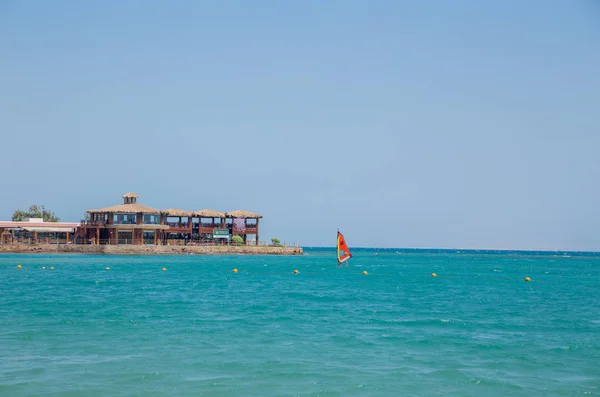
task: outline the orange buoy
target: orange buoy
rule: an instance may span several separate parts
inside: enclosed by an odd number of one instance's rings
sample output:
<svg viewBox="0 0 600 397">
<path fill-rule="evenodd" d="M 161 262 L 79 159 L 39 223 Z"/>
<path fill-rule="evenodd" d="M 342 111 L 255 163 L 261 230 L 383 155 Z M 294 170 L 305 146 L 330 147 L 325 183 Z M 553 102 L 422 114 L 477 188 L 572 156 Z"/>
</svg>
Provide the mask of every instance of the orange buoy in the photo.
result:
<svg viewBox="0 0 600 397">
<path fill-rule="evenodd" d="M 21 269 L 22 268 L 22 264 L 21 266 L 20 264 L 16 266 L 16 268 Z"/>
<path fill-rule="evenodd" d="M 367 275 L 369 273 L 367 271 L 363 271 L 362 273 L 363 275 Z"/>
<path fill-rule="evenodd" d="M 525 277 L 525 279 L 523 279 L 527 282 L 530 282 L 531 281 L 530 277 Z"/>
<path fill-rule="evenodd" d="M 431 275 L 432 277 L 436 277 L 438 275 L 436 273 L 432 273 Z"/>
<path fill-rule="evenodd" d="M 235 267 L 232 271 L 233 273 L 237 273 L 238 271 L 237 267 L 236 269 Z"/>
<path fill-rule="evenodd" d="M 298 270 L 294 270 L 293 273 L 295 274 L 299 274 L 299 271 Z"/>
<path fill-rule="evenodd" d="M 164 271 L 168 270 L 164 267 L 160 270 Z"/>
</svg>

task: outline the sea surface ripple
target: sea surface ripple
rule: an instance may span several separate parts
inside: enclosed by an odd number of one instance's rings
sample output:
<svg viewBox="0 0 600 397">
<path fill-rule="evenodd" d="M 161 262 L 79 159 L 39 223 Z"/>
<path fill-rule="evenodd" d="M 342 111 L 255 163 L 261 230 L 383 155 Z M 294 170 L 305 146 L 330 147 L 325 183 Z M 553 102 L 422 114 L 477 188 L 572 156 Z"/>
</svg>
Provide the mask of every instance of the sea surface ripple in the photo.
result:
<svg viewBox="0 0 600 397">
<path fill-rule="evenodd" d="M 452 253 L 357 250 L 348 267 L 338 267 L 332 250 L 307 250 L 303 257 L 229 256 L 154 256 L 0 255 L 0 396 L 401 396 L 600 396 L 600 256 L 509 253 Z"/>
</svg>

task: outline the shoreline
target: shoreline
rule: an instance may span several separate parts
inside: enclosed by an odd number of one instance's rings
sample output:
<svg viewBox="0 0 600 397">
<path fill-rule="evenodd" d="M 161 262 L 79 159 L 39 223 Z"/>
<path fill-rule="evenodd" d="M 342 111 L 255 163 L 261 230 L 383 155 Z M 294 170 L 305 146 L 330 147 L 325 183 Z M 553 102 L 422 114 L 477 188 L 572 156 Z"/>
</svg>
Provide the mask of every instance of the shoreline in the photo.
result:
<svg viewBox="0 0 600 397">
<path fill-rule="evenodd" d="M 228 255 L 232 254 L 247 255 L 277 255 L 292 256 L 303 255 L 303 249 L 299 247 L 280 247 L 258 246 L 187 246 L 165 245 L 147 245 L 143 246 L 125 245 L 83 245 L 61 244 L 41 244 L 37 245 L 21 244 L 7 244 L 5 245 L 0 245 L 0 254 L 4 253 L 21 254 L 48 254 L 65 253 L 88 254 L 125 255 Z"/>
</svg>

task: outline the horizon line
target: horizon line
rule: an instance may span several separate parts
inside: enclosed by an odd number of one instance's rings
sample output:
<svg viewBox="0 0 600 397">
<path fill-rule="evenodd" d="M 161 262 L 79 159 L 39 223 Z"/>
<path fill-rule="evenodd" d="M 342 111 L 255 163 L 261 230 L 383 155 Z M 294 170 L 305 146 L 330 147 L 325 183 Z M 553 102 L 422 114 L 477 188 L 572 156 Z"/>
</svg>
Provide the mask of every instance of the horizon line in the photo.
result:
<svg viewBox="0 0 600 397">
<path fill-rule="evenodd" d="M 600 254 L 600 251 L 584 250 L 547 249 L 523 248 L 446 248 L 424 247 L 378 247 L 356 246 L 351 249 L 390 250 L 435 250 L 458 251 L 495 251 L 518 252 L 552 252 L 575 253 L 589 253 Z M 322 246 L 318 245 L 310 246 L 299 245 L 303 248 L 328 248 L 335 249 L 337 246 Z"/>
</svg>

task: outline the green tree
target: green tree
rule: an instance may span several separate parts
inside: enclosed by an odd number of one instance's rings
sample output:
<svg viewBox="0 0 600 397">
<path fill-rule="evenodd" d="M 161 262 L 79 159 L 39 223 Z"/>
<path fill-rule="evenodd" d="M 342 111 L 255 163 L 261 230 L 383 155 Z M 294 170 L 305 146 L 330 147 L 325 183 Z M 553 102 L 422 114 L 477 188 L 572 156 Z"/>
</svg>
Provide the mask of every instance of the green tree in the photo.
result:
<svg viewBox="0 0 600 397">
<path fill-rule="evenodd" d="M 237 246 L 242 245 L 243 245 L 243 238 L 241 236 L 237 235 L 236 235 L 231 238 L 231 240 L 232 244 Z"/>
<path fill-rule="evenodd" d="M 42 218 L 46 222 L 57 222 L 61 219 L 51 211 L 47 210 L 44 206 L 33 205 L 29 207 L 28 211 L 18 210 L 20 209 L 15 210 L 12 216 L 12 221 L 22 221 L 26 218 Z"/>
<path fill-rule="evenodd" d="M 271 241 L 272 244 L 271 245 L 275 247 L 281 247 L 281 243 L 279 239 L 277 238 L 272 238 Z"/>
</svg>

